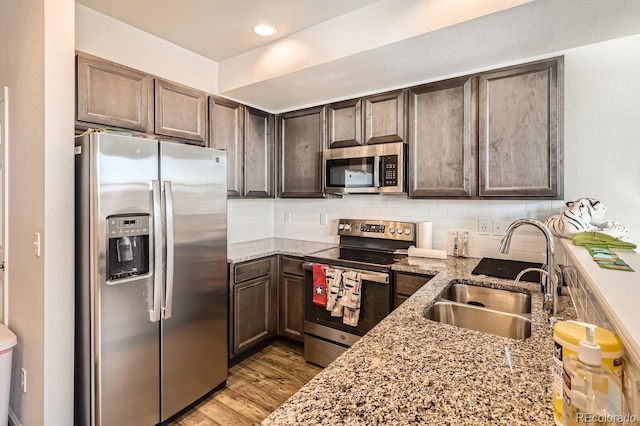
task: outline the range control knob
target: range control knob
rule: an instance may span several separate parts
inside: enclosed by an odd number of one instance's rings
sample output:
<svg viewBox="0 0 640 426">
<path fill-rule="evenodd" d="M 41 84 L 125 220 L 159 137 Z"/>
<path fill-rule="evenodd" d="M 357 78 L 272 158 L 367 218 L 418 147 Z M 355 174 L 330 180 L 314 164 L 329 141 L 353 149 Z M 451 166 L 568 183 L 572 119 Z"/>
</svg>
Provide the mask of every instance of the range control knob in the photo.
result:
<svg viewBox="0 0 640 426">
<path fill-rule="evenodd" d="M 404 232 L 406 235 L 410 235 L 411 234 L 411 230 L 410 228 L 406 228 L 405 227 Z"/>
<path fill-rule="evenodd" d="M 345 224 L 344 227 L 345 231 L 346 229 L 347 231 L 351 229 L 351 225 L 349 224 Z"/>
<path fill-rule="evenodd" d="M 345 225 L 342 223 L 341 222 L 338 226 L 339 231 L 340 230 L 344 229 Z"/>
<path fill-rule="evenodd" d="M 394 229 L 396 228 L 390 227 L 389 230 L 390 233 L 393 234 L 394 234 L 396 230 Z"/>
</svg>

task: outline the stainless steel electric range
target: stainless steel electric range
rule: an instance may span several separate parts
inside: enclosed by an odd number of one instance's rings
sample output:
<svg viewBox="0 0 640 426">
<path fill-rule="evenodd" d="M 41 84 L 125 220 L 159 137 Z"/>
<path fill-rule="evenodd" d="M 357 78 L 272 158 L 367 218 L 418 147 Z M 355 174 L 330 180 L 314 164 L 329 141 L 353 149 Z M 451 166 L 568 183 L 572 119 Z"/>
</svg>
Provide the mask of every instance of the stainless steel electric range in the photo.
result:
<svg viewBox="0 0 640 426">
<path fill-rule="evenodd" d="M 393 298 L 394 284 L 390 266 L 407 256 L 408 247 L 415 245 L 415 223 L 406 222 L 371 220 L 339 219 L 338 233 L 340 240 L 339 247 L 306 256 L 303 266 L 305 270 L 304 296 L 305 300 L 304 355 L 307 361 L 322 366 L 326 366 L 389 314 L 393 308 Z M 345 271 L 359 272 L 362 285 L 360 300 L 360 312 L 357 326 L 345 325 L 341 317 L 335 317 L 324 307 L 313 303 L 313 266 L 318 263 Z"/>
</svg>

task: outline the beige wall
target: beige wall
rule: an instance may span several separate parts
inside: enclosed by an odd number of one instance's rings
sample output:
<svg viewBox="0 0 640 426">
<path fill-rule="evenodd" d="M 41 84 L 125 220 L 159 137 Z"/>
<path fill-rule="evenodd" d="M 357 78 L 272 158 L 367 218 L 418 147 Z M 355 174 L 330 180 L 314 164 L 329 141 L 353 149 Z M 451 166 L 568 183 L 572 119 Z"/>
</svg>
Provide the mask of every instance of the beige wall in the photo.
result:
<svg viewBox="0 0 640 426">
<path fill-rule="evenodd" d="M 9 327 L 18 335 L 18 344 L 14 352 L 10 407 L 17 420 L 25 425 L 72 424 L 72 372 L 70 361 L 73 355 L 73 258 L 63 255 L 73 253 L 72 213 L 73 155 L 69 142 L 73 129 L 73 0 L 33 0 L 17 1 L 1 0 L 0 39 L 4 41 L 0 58 L 0 85 L 9 86 L 9 236 Z M 41 257 L 34 256 L 33 243 L 34 232 L 41 233 L 43 243 Z M 19 370 L 22 366 L 27 372 L 27 393 L 22 393 Z"/>
</svg>

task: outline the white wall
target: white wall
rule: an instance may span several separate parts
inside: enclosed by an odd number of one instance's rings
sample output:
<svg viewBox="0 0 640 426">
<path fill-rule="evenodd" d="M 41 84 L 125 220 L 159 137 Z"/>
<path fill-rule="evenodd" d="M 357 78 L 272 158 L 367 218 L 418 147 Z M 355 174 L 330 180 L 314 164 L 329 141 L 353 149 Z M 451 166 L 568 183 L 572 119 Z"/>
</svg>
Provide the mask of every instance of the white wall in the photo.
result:
<svg viewBox="0 0 640 426">
<path fill-rule="evenodd" d="M 608 208 L 606 216 L 610 220 L 618 221 L 631 229 L 633 241 L 640 245 L 640 81 L 637 74 L 640 69 L 640 35 L 629 37 L 568 50 L 565 54 L 565 191 L 567 200 L 586 196 L 600 199 Z"/>
<path fill-rule="evenodd" d="M 221 91 L 224 92 L 333 61 L 397 42 L 475 19 L 527 3 L 532 0 L 480 0 L 456 2 L 414 0 L 403 0 L 400 8 L 397 0 L 381 0 L 301 31 L 228 59 L 222 62 L 220 70 Z M 393 72 L 394 62 L 389 60 L 387 72 Z"/>
<path fill-rule="evenodd" d="M 73 220 L 73 153 L 72 145 L 74 103 L 73 54 L 74 0 L 40 0 L 16 1 L 1 0 L 0 39 L 4 41 L 0 58 L 0 86 L 8 85 L 10 94 L 9 129 L 9 263 L 9 327 L 19 336 L 13 359 L 10 407 L 17 421 L 25 425 L 72 424 L 73 390 Z M 35 257 L 33 244 L 34 232 L 42 234 L 41 257 Z M 22 392 L 19 372 L 21 367 L 27 371 L 27 393 Z"/>
<path fill-rule="evenodd" d="M 79 4 L 76 4 L 75 38 L 77 50 L 97 56 L 154 75 L 210 93 L 218 94 L 218 63 L 154 36 L 122 22 L 109 17 Z"/>
</svg>

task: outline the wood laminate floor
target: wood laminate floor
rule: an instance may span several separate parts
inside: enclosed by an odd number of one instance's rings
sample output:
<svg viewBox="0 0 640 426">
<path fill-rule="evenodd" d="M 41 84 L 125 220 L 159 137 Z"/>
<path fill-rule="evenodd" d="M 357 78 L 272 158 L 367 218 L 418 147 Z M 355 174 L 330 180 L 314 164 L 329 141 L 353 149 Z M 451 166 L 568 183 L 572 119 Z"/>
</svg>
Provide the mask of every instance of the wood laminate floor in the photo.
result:
<svg viewBox="0 0 640 426">
<path fill-rule="evenodd" d="M 186 412 L 167 424 L 167 426 L 254 425 L 258 424 L 323 369 L 304 361 L 302 348 L 282 341 L 277 341 L 271 345 L 232 367 L 229 371 L 226 387 L 216 392 L 207 398 L 195 404 Z"/>
</svg>

